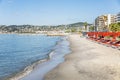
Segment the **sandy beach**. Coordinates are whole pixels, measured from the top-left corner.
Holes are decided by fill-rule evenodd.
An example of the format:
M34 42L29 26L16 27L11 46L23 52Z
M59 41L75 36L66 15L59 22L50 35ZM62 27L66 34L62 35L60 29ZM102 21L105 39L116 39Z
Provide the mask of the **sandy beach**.
M69 38L71 49L72 50L71 54L66 55L65 57L65 61L49 72L47 73L44 79L47 80L120 80L120 51L116 49L111 48L104 45L99 44L86 39L86 38L81 37L78 35L70 35Z

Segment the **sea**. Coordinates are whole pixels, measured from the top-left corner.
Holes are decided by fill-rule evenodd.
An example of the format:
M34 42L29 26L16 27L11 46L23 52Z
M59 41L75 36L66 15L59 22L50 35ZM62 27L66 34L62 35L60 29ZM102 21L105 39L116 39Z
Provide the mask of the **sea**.
M16 76L22 72L27 72L27 69L28 71L31 65L33 67L32 70L35 66L35 65L33 66L33 64L44 61L48 61L46 60L50 59L50 55L51 55L50 53L54 51L56 49L55 47L59 45L57 44L64 40L64 37L56 36L37 35L29 34L0 34L0 80L7 80L11 79L11 78ZM60 45L59 48L61 48ZM63 52L66 53L68 52ZM57 49L58 51L58 48Z

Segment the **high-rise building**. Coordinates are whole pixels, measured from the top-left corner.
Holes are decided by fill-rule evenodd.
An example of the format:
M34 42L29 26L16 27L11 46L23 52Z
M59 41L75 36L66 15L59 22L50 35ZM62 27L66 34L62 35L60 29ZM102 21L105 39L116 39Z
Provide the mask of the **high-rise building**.
M116 18L117 22L120 22L120 11L117 15L117 20Z
M104 15L98 16L95 20L95 31L108 31L109 29L109 25L112 23L116 23L116 16L115 15L107 14L108 15Z

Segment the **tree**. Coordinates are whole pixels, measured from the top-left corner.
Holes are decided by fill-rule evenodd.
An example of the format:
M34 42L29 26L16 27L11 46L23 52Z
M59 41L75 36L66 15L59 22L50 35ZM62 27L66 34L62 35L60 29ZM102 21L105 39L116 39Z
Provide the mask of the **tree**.
M94 26L90 26L89 29L90 31L94 31Z
M106 25L106 21L108 20L107 16L103 16L102 18L104 23L103 30L107 30L108 32L108 27Z
M115 32L116 32L120 31L120 23L112 23L114 24L110 24L109 29L110 27L110 31Z
M71 28L71 32L76 32L78 30L75 28Z
M87 31L87 29L88 23L86 21L84 24L85 27L85 31Z

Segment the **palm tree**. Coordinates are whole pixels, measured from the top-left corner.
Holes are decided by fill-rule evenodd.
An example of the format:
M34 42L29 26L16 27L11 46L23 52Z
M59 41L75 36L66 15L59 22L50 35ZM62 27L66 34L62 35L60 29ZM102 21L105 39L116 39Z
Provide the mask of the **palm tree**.
M87 29L88 23L86 21L84 24L85 27L85 31L87 31Z
M102 17L104 25L103 28L103 30L107 30L108 32L108 27L106 25L107 20L108 20L107 16L104 16Z

